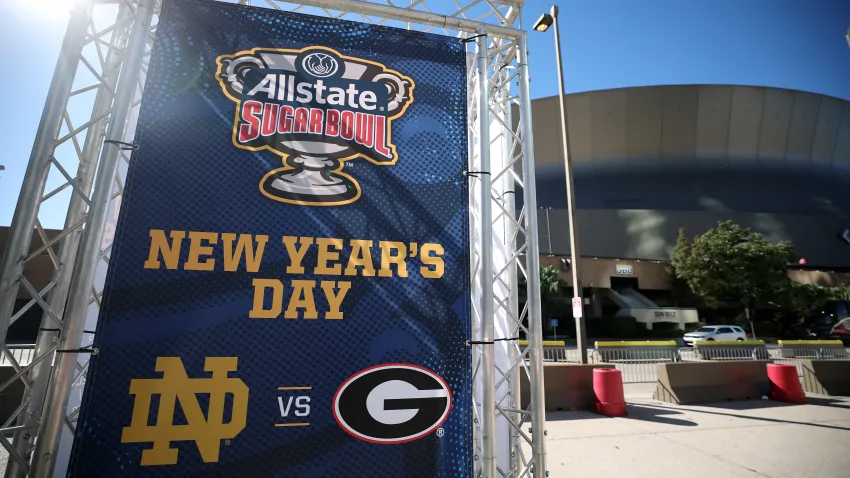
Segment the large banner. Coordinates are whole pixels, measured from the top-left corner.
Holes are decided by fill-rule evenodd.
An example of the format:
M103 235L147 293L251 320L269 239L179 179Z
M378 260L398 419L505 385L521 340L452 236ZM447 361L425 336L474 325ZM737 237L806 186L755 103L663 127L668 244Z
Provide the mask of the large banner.
M325 477L468 477L473 473L468 214L465 53L458 39L372 25L201 0L165 0L163 4L142 105L107 277L85 391L68 476Z

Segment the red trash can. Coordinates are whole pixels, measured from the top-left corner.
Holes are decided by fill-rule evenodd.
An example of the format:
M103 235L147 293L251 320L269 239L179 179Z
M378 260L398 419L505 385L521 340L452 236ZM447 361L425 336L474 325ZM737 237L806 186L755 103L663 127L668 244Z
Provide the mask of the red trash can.
M770 383L770 393L769 397L771 400L797 404L802 404L806 402L806 398L799 379L796 366L785 364L767 364L767 372Z
M593 386L595 394L595 399L594 408L597 413L611 417L621 417L627 415L627 409L624 397L622 375L619 370L611 368L595 368L593 371Z

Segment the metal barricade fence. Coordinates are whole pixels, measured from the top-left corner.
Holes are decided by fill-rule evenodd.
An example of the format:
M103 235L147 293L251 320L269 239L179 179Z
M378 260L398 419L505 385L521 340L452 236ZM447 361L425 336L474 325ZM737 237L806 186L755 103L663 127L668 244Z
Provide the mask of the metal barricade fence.
M742 360L770 360L770 355L764 342L760 340L752 340L748 341L699 341L694 343L694 347L697 359L706 361L713 360L725 360L729 361Z
M850 349L842 348L819 348L816 354L810 346L781 347L777 345L747 344L741 345L715 345L708 347L660 347L660 348L633 346L588 348L588 358L590 364L611 364L621 371L624 383L645 383L657 381L657 364L675 362L688 362L736 360L769 360L773 362L795 365L800 376L802 376L802 361L808 359L831 360L850 360ZM544 363L579 363L579 355L576 347L559 346L544 346Z
M570 348L561 346L563 347L544 347L544 363L551 362L570 362L579 363L579 356L577 348Z
M24 344L22 345L9 345L8 347L12 355L12 356L19 366L25 366L30 364L33 358L35 345L33 344ZM0 354L0 366L11 367L14 365L12 363L5 354Z
M658 364L663 363L677 362L681 360L678 349L674 346L666 348L626 347L610 349L610 348L594 349L590 357L591 362L597 364L611 364L622 373L623 383L634 383L655 382L657 378L657 372Z
M776 363L788 364L796 367L798 375L803 377L803 369L802 362L805 360L850 360L850 352L839 339L832 341L779 341L778 346L770 349L771 359Z

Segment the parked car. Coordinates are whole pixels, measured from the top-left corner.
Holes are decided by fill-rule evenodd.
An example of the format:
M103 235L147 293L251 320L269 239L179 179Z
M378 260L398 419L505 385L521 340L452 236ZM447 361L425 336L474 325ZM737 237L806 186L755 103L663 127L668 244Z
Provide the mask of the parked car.
M837 323L833 326L830 332L829 339L835 339L842 340L846 344L850 344L850 318L845 318Z
M683 338L684 343L688 346L692 346L695 341L742 341L747 340L747 334L741 327L729 325L717 325L715 326L704 326L692 332L686 333Z
M814 311L806 317L803 321L792 328L792 334L799 339L817 340L828 339L838 339L842 340L846 343L850 343L850 301L830 301L821 308Z

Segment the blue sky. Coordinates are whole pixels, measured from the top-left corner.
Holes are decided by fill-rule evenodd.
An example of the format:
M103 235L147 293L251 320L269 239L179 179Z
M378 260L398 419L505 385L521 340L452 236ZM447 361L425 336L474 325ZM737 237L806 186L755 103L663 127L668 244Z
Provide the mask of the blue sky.
M559 1L566 88L567 92L662 84L735 84L773 86L815 92L850 100L850 50L844 36L850 21L850 0L571 0ZM0 172L0 227L10 223L68 17L68 0L0 0L0 44L4 45L2 61L11 70L0 77L0 91L4 95L0 127L0 161L7 169ZM530 33L532 96L541 97L557 94L552 31ZM46 228L62 227L65 211L61 199L67 195L51 200L40 214ZM548 10L552 0L529 0L523 11L524 27L529 30L540 13Z

